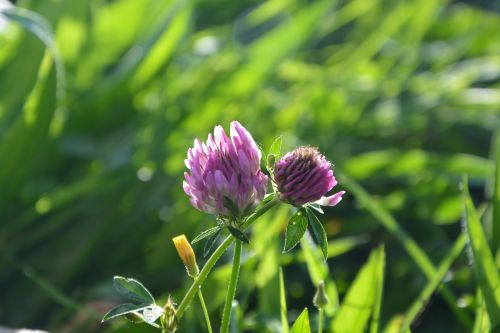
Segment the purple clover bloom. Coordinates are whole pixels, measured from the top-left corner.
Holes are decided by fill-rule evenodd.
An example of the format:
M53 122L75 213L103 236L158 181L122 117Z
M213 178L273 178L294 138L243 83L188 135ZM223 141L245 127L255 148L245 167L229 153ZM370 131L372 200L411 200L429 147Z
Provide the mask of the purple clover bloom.
M264 197L267 189L268 177L260 171L260 165L261 153L249 132L238 121L233 121L230 126L230 137L229 139L221 126L216 126L213 134L209 134L206 143L196 139L194 143L194 147L189 149L185 163L190 172L185 172L183 186L185 192L190 198L191 204L200 211L218 215L238 217L254 208Z
M327 197L324 197L337 183L332 170L331 165L321 153L316 149L312 147L299 147L283 156L275 165L274 172L274 179L281 200L296 206L301 206L307 203L314 202L326 206L334 206L340 202L345 191L341 191Z

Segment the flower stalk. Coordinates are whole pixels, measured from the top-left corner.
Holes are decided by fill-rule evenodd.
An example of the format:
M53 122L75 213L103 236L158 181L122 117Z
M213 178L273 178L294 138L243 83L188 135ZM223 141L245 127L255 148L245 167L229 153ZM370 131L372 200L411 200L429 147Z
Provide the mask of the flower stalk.
M236 240L234 248L234 254L232 267L231 276L226 296L221 325L220 333L229 333L229 326L230 318L232 307L233 300L236 292L237 283L239 274L241 257L242 247L242 241Z
M211 323L208 311L200 288L198 291L198 297L200 301L204 315L208 331L208 333L212 333L212 330Z
M235 239L233 235L229 235L216 249L207 261L194 281L182 300L177 310L177 316L178 320L182 317L187 308L200 287L205 281L212 268L222 255ZM275 196L273 199L263 205L245 220L242 226L242 230L244 230L270 209L279 203L279 201Z

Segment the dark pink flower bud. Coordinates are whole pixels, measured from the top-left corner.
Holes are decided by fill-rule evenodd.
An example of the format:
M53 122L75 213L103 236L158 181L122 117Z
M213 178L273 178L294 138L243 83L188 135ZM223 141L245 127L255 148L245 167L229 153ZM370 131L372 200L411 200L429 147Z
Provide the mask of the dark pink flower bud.
M261 153L249 132L238 121L232 121L230 128L230 137L229 139L221 126L216 126L213 135L209 134L206 143L202 142L198 139L194 141L194 147L189 149L185 163L190 172L184 172L185 179L183 186L185 192L190 198L191 205L204 212L226 216L241 215L259 203L265 195L267 189L268 177L260 171L260 165Z
M321 153L316 149L312 147L299 147L283 156L275 165L274 172L274 178L281 200L296 206L301 206L310 202L315 202L321 205L334 206L340 202L345 191L338 192L328 197L324 197L337 183L332 170L331 165Z

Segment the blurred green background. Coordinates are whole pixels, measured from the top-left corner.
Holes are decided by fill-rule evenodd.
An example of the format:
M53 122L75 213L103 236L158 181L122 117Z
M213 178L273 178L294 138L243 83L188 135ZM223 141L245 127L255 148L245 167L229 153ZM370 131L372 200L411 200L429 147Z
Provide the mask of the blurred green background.
M459 186L461 174L468 174L476 203L487 202L494 164L491 152L494 132L500 128L500 1L299 0L245 1L199 0L23 0L15 5L38 13L50 23L64 73L56 72L50 53L40 39L17 24L0 25L0 303L0 325L42 328L54 332L152 332L146 325L132 326L121 321L101 325L95 311L105 311L120 301L112 286L112 275L132 276L142 281L159 298L171 293L180 301L188 281L170 238L185 232L189 239L215 223L212 217L192 209L182 189L185 154L196 136L204 140L215 125L238 119L262 146L268 147L276 136L283 135L285 151L299 145L315 145L334 163L337 172L364 186L371 200L391 214L437 265L461 231L462 198ZM328 210L322 218L332 246L329 270L342 297L371 250L384 242L387 260L382 323L387 323L406 310L425 284L425 276L394 236L348 187L341 183L337 188L349 191L339 206ZM251 245L246 252L239 293L241 324L249 332L280 332L277 263L284 265L290 319L310 303L315 290L301 248L288 255L281 255L282 233L291 212L285 207L277 209L255 225ZM464 253L445 278L457 301L454 308L435 294L414 325L414 332L467 332L471 330L453 314L457 309L474 318L475 281L468 257ZM220 314L228 275L227 256L210 277L205 293L215 323ZM203 332L201 314L196 301L182 323L180 332ZM194 247L202 264L202 245Z

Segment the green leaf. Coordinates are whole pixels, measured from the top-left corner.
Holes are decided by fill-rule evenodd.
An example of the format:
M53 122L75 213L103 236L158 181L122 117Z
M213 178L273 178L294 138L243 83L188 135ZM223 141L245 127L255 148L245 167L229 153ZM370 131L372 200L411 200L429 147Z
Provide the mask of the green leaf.
M376 278L375 278L383 267L385 259L383 246L379 248L371 253L367 263L362 268L357 275L354 281L350 287L344 300L331 326L331 331L337 333L360 333L364 332L368 324L369 319L374 309L377 296L379 292L380 285Z
M271 145L269 150L268 153L270 155L274 155L278 157L281 155L282 143L282 136L280 136L276 138Z
M477 333L490 332L490 322L489 318L487 314L486 307L480 288L478 286L476 296L476 303L475 320L473 328L472 333Z
M326 261L328 257L328 244L327 235L321 223L315 214L311 209L306 209L306 213L309 227L311 228L314 239L321 249L322 253L323 253L324 261Z
M103 316L102 321L103 322L107 321L114 318L134 312L143 310L149 307L151 307L151 304L144 304L136 305L138 304L125 303L127 304L122 304L117 306L113 308Z
M489 248L479 216L469 195L467 179L464 176L463 183L464 203L465 207L464 214L464 218L467 225L467 229L474 259L474 265L479 285L485 301L487 311L491 322L491 326L494 327L500 324L500 278L491 252Z
M380 331L381 323L381 311L382 307L384 286L385 274L385 254L384 247L385 246L381 245L378 250L381 254L380 253L380 258L377 258L379 261L374 270L374 275L373 277L376 282L376 288L375 301L373 313L371 321L370 333L377 333Z
M282 333L288 333L289 329L287 315L286 293L284 280L283 271L282 267L280 267L279 272L279 278L280 300L280 307L281 323Z
M266 157L267 165L268 167L273 168L275 164L277 159L279 159L281 155L282 137L280 136L274 140L268 152L267 159Z
M217 242L222 232L222 229L220 229L215 232L215 233L208 237L208 238L205 243L203 252L203 256L205 257L209 254L213 247Z
M193 239L191 243L194 244L212 235L218 231L221 230L221 227L217 226L212 228L211 228L204 231L198 235Z
M297 318L292 327L290 333L311 333L310 325L309 320L308 314L308 310L309 309L305 308L304 309L298 318Z
M495 151L494 156L496 161L495 174L494 173L492 188L493 186L492 207L492 241L493 253L499 250L500 244L500 131L498 131L494 137L495 138L493 146Z
M307 228L308 223L307 218L303 209L299 209L291 218L287 226L285 237L285 243L284 247L283 252L287 252L294 248L298 243L304 234Z
M237 228L231 226L227 226L227 227L229 231L234 237L243 242L247 244L249 243L249 239L248 238L242 231Z
M0 13L10 20L19 24L29 31L43 42L51 54L56 67L57 77L57 99L60 104L65 95L65 70L61 60L59 54L54 38L53 32L49 22L42 16L32 11L22 8L13 6L3 10L0 10Z
M127 278L119 276L114 276L114 285L116 290L121 294L127 298L133 301L140 303L155 304L155 300L151 294L140 282L136 280L131 278Z

